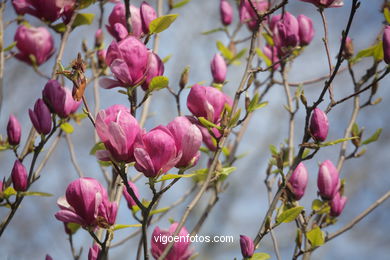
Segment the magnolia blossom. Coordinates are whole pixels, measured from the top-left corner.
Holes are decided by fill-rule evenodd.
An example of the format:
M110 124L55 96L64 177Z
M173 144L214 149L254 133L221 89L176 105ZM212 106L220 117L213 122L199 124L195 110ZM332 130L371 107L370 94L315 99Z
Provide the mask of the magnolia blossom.
M50 133L52 126L52 120L50 110L42 99L38 99L35 104L33 110L29 108L29 113L30 119L34 127L39 134L43 134L45 135Z
M215 83L222 83L225 81L226 77L227 69L227 65L223 57L218 53L216 54L215 54L211 62L210 66L212 75Z
M233 17L233 8L230 3L226 0L221 0L220 3L220 15L222 24L223 24L226 26L230 25L232 23Z
M383 48L384 56L384 60L388 65L390 62L390 26L386 26L384 30L382 39L383 41Z
M296 200L300 200L303 196L308 182L308 173L307 169L303 163L302 162L298 164L298 165L293 172L291 176L288 181L290 190Z
M316 141L325 141L328 134L329 126L327 115L321 110L319 108L315 108L312 115L310 122L310 131L313 137Z
M343 0L302 0L300 1L311 3L319 7L325 8L332 7L342 7L344 5Z
M19 122L16 117L12 114L9 116L9 120L7 126L7 131L8 143L12 145L17 145L20 143L21 135L21 126Z
M322 198L326 199L327 200L332 200L334 197L338 192L340 188L341 183L340 182L339 173L337 169L330 160L325 160L320 166L318 174L317 184L319 192Z
M29 14L46 21L53 22L60 18L64 13L70 9L72 9L77 0L17 0L12 0L12 4L15 10L18 15L22 15Z
M27 171L23 164L18 160L15 160L11 175L14 188L17 191L27 191L28 181Z
M149 26L152 21L157 18L157 14L153 7L147 3L148 2L143 1L140 7L140 12L142 24L142 29L144 34L148 34L149 32Z
M129 209L132 209L136 204L136 203L128 192L126 188L127 187L124 187L123 192L123 194L127 202ZM138 199L139 199L140 196L139 193L137 186L132 182L130 181L128 181L128 183L131 188Z
M255 248L254 245L253 240L249 237L244 235L240 235L240 244L242 256L245 258L249 258L253 256Z
M256 28L257 20L258 16L257 13L261 13L265 12L268 8L268 0L252 0L252 3L256 10L254 10L248 0L242 0L240 1L239 10L240 22L242 23L246 23L249 29L251 30L255 30Z
M125 7L124 3L117 3L109 16L108 21L109 23L106 27L109 33L118 41L122 40L129 34L126 28L127 24L126 22ZM142 34L142 25L140 11L136 6L130 5L132 31L131 35L136 36L134 37L140 38Z

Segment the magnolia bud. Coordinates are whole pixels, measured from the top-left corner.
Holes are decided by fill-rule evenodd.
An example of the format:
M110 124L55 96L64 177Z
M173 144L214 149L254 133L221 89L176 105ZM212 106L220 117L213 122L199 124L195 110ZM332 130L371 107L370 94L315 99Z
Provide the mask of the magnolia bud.
M223 83L225 80L226 79L227 67L226 63L224 59L219 53L215 54L212 60L210 65L211 69L211 72L215 83Z
M383 48L384 56L384 60L388 65L390 62L390 26L386 26L383 33Z
M312 40L314 36L314 31L313 24L312 20L304 15L299 15L297 18L299 25L299 32L300 44L301 46L305 46L309 44Z
M11 175L14 188L17 191L26 191L27 189L27 173L26 169L22 163L18 160L16 160L13 167Z
M343 55L345 59L348 59L352 57L354 53L354 48L352 40L350 37L346 37L345 43L343 51Z
M347 201L347 199L345 196L341 196L339 192L337 192L337 193L332 200L330 204L331 209L330 214L330 215L334 217L338 217L342 212L344 208Z
M308 182L308 172L304 164L302 162L298 164L298 165L293 172L288 182L289 182L289 187L291 192L296 200L300 200L303 196Z
M34 110L29 109L29 115L33 125L36 130L39 134L47 134L50 132L52 125L51 115L49 109L46 105L42 99L38 99L35 104L34 106Z
M319 193L323 199L329 200L333 199L333 198L339 190L341 185L340 182L339 175L338 171L331 161L327 160L326 159L320 166L318 174L317 184L319 191Z
M188 66L186 66L181 75L179 86L180 86L180 89L184 89L187 84L189 79L189 75L190 67Z
M310 123L310 131L313 137L316 141L324 141L328 135L328 131L329 127L327 115L321 110L317 108L315 108L312 115Z
M152 21L157 18L157 16L156 12L153 7L144 1L141 5L140 8L140 12L142 24L142 29L144 34L148 34L149 32L149 26Z
M100 48L103 45L104 41L104 35L102 29L98 29L95 34L95 46L96 48Z
M7 126L7 132L8 140L9 144L13 145L17 145L20 143L21 135L21 126L19 122L16 117L12 114L9 116L9 120Z
M228 1L224 0L221 0L220 3L220 10L221 22L226 26L230 25L232 23L233 17L233 9L231 5Z
M249 258L253 256L255 248L254 245L253 240L247 236L244 235L240 235L240 244L242 255L245 258Z

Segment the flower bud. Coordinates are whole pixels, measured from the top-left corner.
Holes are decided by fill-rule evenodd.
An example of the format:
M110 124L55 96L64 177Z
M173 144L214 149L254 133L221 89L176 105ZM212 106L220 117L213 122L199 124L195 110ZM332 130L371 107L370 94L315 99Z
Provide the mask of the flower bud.
M215 54L212 60L210 65L211 69L212 76L215 83L223 83L225 80L226 79L227 67L226 63L223 57L218 53L216 54Z
M60 17L69 6L73 6L76 1L74 0L42 0L38 1L24 0L11 0L16 13L19 15L29 14L38 18L44 21L54 22Z
M42 99L38 99L35 104L34 106L34 110L29 109L29 115L32 123L34 127L39 134L43 134L45 135L49 133L52 127L52 123L51 114L49 109L46 105Z
M27 178L28 178L26 169L22 163L18 160L15 160L11 175L14 188L17 191L26 191L27 189L28 182Z
M189 234L186 228L183 226L178 235L180 239L176 242L174 244L168 255L163 259L168 260L186 260L190 259L191 255L193 254L193 250L190 247L191 242L189 238ZM158 226L154 230L151 239L151 251L152 255L156 260L160 257L169 243L164 243L164 240L161 238L167 238L173 235L179 223L173 223L168 230L161 230Z
M327 160L320 165L318 175L317 184L320 196L324 199L328 200L332 200L333 198L339 190L341 183L340 185L339 173L338 171L331 161Z
M124 186L123 190L123 194L127 202L129 209L132 209L132 207L137 205L136 203L128 192L125 186ZM133 182L129 181L128 182L129 186L131 187L134 193L139 200L140 197L139 192L137 187Z
M20 143L21 135L21 126L19 122L16 117L12 114L9 116L9 120L7 125L7 129L8 143L11 145L17 145Z
M330 205L331 209L330 214L332 217L336 217L340 216L344 208L347 201L347 199L345 196L341 196L339 192L338 191L331 201Z
M261 14L261 13L265 12L268 8L268 0L262 0L252 1L252 3L256 10L254 10L248 0L241 0L240 3L239 10L240 22L242 23L246 23L248 27L252 31L256 29L257 21L258 15L257 17L257 12Z
M220 11L221 21L223 25L227 26L231 24L233 19L233 9L230 3L226 0L221 0L220 3Z
M307 169L303 163L302 162L298 164L298 165L293 172L291 176L288 181L290 190L293 195L295 200L299 200L303 197L308 181L308 173Z
M317 6L318 7L324 8L333 7L342 7L344 4L342 0L302 0L300 1L311 3Z
M390 62L390 26L386 26L383 33L383 48L384 56L384 60L388 65Z
M280 67L279 59L278 54L278 50L275 46L271 46L268 45L264 46L263 51L264 55L266 55L268 57L272 64L274 64L276 65L273 65L273 69L276 70ZM276 62L277 64L275 64Z
M45 260L53 260L53 259L48 253L45 258Z
M51 57L55 50L54 45L54 41L49 31L44 27L29 27L22 25L17 28L14 38L16 42L16 46L20 52L15 55L16 58L29 64L35 64L39 66L45 62Z
M98 48L102 47L104 42L104 35L102 29L98 29L95 34L95 47Z
M244 235L240 235L240 244L242 256L245 258L250 258L253 256L255 248L254 245L253 240L249 237Z
M187 67L185 67L181 75L179 84L180 88L180 89L184 89L188 82L189 78L189 73L190 69L188 65Z
M224 108L225 104L232 105L232 101L229 97L219 90L213 87L197 85L199 84L195 84L191 89L187 99L187 106L190 111L194 115L198 117L203 117L210 121L214 123L219 123L221 118L221 114Z
M138 171L144 173L145 177L153 178L165 173L176 165L181 158L182 152L179 150L174 138L170 131L165 126L159 126L146 133L140 133L134 145L134 155L136 162L135 167Z
M311 19L304 15L299 15L297 18L299 26L299 36L300 44L301 46L305 46L309 44L312 40L314 36L314 32L313 23Z
M354 48L352 39L350 37L346 37L345 43L343 51L343 53L342 53L344 58L347 59L351 59L354 54Z
M149 32L149 26L152 21L157 18L157 16L156 12L152 6L147 3L148 2L143 1L140 7L140 12L142 24L142 29L144 34L148 34Z
M118 31L118 28L123 28L127 32L126 35L128 34L127 29L127 25L125 11L125 5L122 3L117 3L109 16L108 20L109 24L106 27L108 31L116 40L120 40L124 39L122 31ZM142 34L142 25L140 11L136 6L130 5L131 23L132 27L132 31L131 35L135 37L140 38ZM120 24L122 27L115 27L115 24Z
M81 101L78 102L73 99L71 91L66 88L61 86L57 80L49 80L46 84L42 92L43 99L51 111L52 112L58 114L62 118L67 118L70 114L75 112L81 103Z
M96 118L96 129L97 133L104 144L107 150L96 154L105 156L107 160L113 159L118 162L130 162L134 161L134 157L133 153L134 149L134 142L140 131L140 128L137 121L130 113L128 108L122 105L115 105L99 112Z
M158 76L162 76L164 72L164 64L161 60L158 55L151 51L149 51L148 66L145 76L146 77L144 82L142 85L143 90L148 90L150 83L154 77Z
M273 31L273 36L275 44L278 48L279 49L296 47L299 43L299 24L297 19L293 15L288 12L285 12L283 16L280 17L280 20L275 23Z
M199 149L201 145L202 141L202 135L200 131L196 125L192 124L188 118L183 116L176 117L176 118L166 126L170 132L171 132L175 140L177 146L179 150L182 154L180 161L175 165L178 168L185 168L194 166L197 162L199 158L200 154Z
M94 243L93 248L92 246L89 250L88 256L88 260L97 260L99 256L99 254L101 250L98 244L96 243Z
M0 181L0 195L2 193L5 185L4 185L2 181Z
M328 132L329 127L327 115L321 110L319 108L315 108L312 114L312 116L310 122L310 131L314 139L321 142L327 139Z
M106 57L106 50L102 49L96 52L98 63L100 68L106 68L107 66L106 61L105 63Z

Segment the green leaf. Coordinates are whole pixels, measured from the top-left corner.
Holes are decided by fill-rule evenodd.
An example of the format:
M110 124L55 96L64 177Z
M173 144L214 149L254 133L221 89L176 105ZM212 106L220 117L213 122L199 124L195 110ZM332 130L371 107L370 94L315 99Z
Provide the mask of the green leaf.
M116 224L115 226L114 224L114 229L113 229L114 231L127 228L134 227L140 227L143 225L139 224L126 225L124 224Z
M329 142L321 143L320 142L319 147L323 147L330 146L340 143L351 140L359 138L357 137L350 137L348 138L343 138L335 140Z
M65 223L65 224L70 231L72 235L73 234L80 228L80 225L76 223Z
M169 84L169 79L167 77L163 76L155 76L151 81L149 87L149 91L151 92L153 91L157 91L166 88Z
M66 25L63 23L58 23L60 24L56 24L51 27L56 31L56 32L61 33L65 32L66 28Z
M61 124L60 127L65 133L69 134L73 133L74 129L73 126L69 123L67 122L65 122Z
M151 211L150 214L151 215L162 213L167 211L171 208L169 207L164 207L166 208L162 208L154 210Z
M271 151L272 155L277 156L279 155L277 154L279 154L277 149L276 146L271 144L269 147L270 151Z
M86 8L92 4L96 2L96 0L79 0L78 9L82 9Z
M256 52L259 57L265 62L267 67L268 67L272 65L272 61L265 55L261 49L257 48L256 47Z
M76 17L72 26L73 28L84 25L88 25L92 24L95 14L89 13L78 13Z
M221 127L209 121L203 117L198 117L199 122L204 126L208 128L218 128L216 129L221 130Z
M175 174L166 174L164 175L159 179L154 182L160 182L166 180L181 178L189 178L194 176L197 174L181 174L183 175Z
M302 159L304 159L309 155L310 151L310 149L305 148L303 154L302 155Z
M324 203L324 202L318 199L314 199L316 200L313 200L312 205L312 210L317 211L318 211L323 207Z
M9 198L10 196L18 194L17 193L17 192L13 187L9 187L7 188L3 191L3 195L5 198Z
M222 42L218 41L217 42L216 44L217 48L226 59L230 61L231 60L233 59L234 55Z
M212 29L201 33L201 34L206 35L221 31L224 31L224 28L214 28L216 29Z
M386 8L388 7L384 8L383 12L385 19L388 24L390 24L390 12L388 8Z
M380 129L377 129L375 133L370 137L361 143L364 145L366 145L373 142L377 141L380 136L381 132L382 132L382 128L378 128Z
M243 49L232 58L229 62L229 64L235 63L233 64L237 65L240 65L240 62L238 60L246 54L247 49L245 48Z
M165 57L162 59L162 61L164 64L168 62L172 56L173 55L169 55Z
M274 46L274 42L272 36L269 34L265 32L262 33L262 34L267 43L267 45L272 46Z
M357 123L354 123L352 129L352 135L354 136L358 136L359 134L359 128Z
M295 220L302 211L305 208L302 206L298 206L300 207L296 207L289 209L286 210L281 213L279 217L278 215L276 222L277 222L277 224L283 223L287 223L292 221Z
M383 42L381 41L380 40L374 49L373 54L373 56L375 61L379 61L383 60L384 56L383 47Z
M229 123L228 126L231 127L235 126L235 125L238 121L240 117L241 112L241 108L239 109L238 110L232 118Z
M10 44L10 45L3 49L3 52L6 52L11 50L16 46L17 42L15 41Z
M185 5L191 1L192 0L184 0L182 1L181 1L177 3L172 6L172 9L179 8Z
M265 260L270 258L270 255L266 253L256 253L249 259L252 260Z
M90 155L95 155L98 150L106 150L105 145L101 142L99 142L95 144L90 151Z
M229 175L237 169L236 167L224 167L220 173L222 175L227 176Z
M320 246L324 244L324 235L320 228L318 227L315 228L306 233L306 236L310 242L313 248L316 247Z
M161 16L152 21L149 26L149 30L150 34L160 33L161 32L165 30L175 21L178 16L178 14L171 14L167 15Z
M351 61L352 63L356 63L357 62L361 59L367 57L372 57L377 61L383 59L383 52L382 41L379 41L374 45L360 51L357 54Z
M22 195L27 196L38 196L49 197L53 196L53 195L49 193L41 192L25 191L27 192L21 192Z

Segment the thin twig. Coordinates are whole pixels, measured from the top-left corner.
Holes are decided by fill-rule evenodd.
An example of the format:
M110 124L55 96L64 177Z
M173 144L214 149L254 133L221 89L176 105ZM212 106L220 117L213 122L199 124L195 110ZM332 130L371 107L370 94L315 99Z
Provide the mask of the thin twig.
M84 175L77 161L74 149L74 147L73 143L69 134L66 134L65 136L68 146L72 163L77 173L80 178L84 176Z

